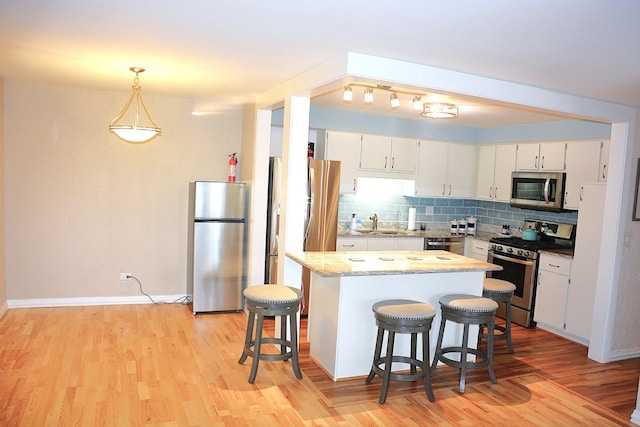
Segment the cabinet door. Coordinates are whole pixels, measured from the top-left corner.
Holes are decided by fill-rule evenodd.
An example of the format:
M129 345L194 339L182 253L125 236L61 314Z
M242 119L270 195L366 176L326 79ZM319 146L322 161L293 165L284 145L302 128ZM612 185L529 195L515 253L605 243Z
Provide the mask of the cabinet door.
M365 169L369 169L385 171L391 169L391 138L386 136L363 134L362 138L360 160L360 168Z
M488 257L489 243L488 241L467 237L466 236L465 241L464 256L470 257L476 259L486 262Z
M446 142L434 141L420 141L418 161L415 186L416 196L433 197L441 197L445 196L447 172L447 149L448 145Z
M416 140L400 138L392 138L391 147L391 157L390 170L400 172L415 172L416 168L418 149L418 141Z
M336 241L336 251L367 251L367 238L352 238L338 237Z
M354 133L328 131L326 134L326 160L337 160L341 161L340 185L340 193L355 193L357 188L357 179L359 168L359 164L361 140L361 135Z
M610 143L609 141L602 141L601 146L600 162L599 171L599 175L598 182L606 182L607 180Z
M418 251L424 249L424 238L397 238L397 250L405 250Z
M496 145L483 145L478 147L478 156L476 181L475 198L481 200L493 200L494 194L494 175L495 165Z
M532 143L528 144L517 144L516 161L516 169L520 171L538 171L540 163L540 158L539 154L540 144L536 143Z
M470 198L474 197L476 185L477 157L477 146L469 144L448 143L447 180L445 194L446 197L464 198Z
M495 162L493 190L493 195L494 201L505 202L509 202L511 197L511 179L512 173L515 169L517 144L497 144L495 152Z
M606 184L601 182L596 184L584 184L582 190L582 199L579 206L578 221L578 229L576 233L576 241L567 306L566 321L566 331L588 341L590 338L600 253L600 244L603 227L603 215Z
M568 280L568 276L544 270L540 270L538 274L538 280L536 292L536 302L534 316L536 322L543 323L560 330L564 330L564 323L567 300Z
M566 143L562 142L549 142L540 144L540 162L539 171L564 171L565 169Z
M379 238L367 238L367 251L393 251L397 250L397 246L398 238L386 238L383 237Z
M566 177L564 201L564 209L578 209L581 184L585 182L597 182L599 166L601 141L573 141L567 144L566 153Z

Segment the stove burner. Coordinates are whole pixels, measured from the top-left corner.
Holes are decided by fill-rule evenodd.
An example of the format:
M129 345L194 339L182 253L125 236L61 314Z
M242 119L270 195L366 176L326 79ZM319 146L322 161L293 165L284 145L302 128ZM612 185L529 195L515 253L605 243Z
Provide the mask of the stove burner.
M566 245L556 243L555 239L548 240L544 239L536 241L528 241L521 238L515 237L507 237L503 238L500 237L496 238L492 238L489 242L498 244L531 251L535 251L545 249L556 249L566 247Z

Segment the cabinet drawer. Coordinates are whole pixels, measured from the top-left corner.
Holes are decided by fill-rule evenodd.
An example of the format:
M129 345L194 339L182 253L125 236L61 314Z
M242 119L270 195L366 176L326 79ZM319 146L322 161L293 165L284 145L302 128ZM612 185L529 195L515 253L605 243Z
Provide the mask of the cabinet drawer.
M338 238L336 242L336 251L367 251L367 239L361 238Z
M572 260L569 258L555 256L551 255L541 254L540 259L539 269L556 273L569 276L570 274Z

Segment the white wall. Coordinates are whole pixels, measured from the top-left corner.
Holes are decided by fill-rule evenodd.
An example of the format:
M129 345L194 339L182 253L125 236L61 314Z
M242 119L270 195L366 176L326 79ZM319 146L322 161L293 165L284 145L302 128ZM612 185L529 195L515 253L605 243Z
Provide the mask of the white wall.
M119 281L119 272L129 272L143 282L145 292L152 295L169 295L184 294L186 289L186 259L188 182L195 180L227 180L227 154L240 151L242 118L242 109L223 114L199 117L191 115L192 100L155 96L145 93L146 104L164 134L146 144L135 145L124 142L108 132L107 125L120 110L130 94L126 92L112 92L5 81L5 230L7 295L10 303L14 300L86 297L110 297L140 295L136 281Z
M8 307L7 302L6 276L5 273L5 255L4 232L4 182L4 165L0 169L0 318L5 313ZM0 165L3 165L4 149L4 80L0 77Z

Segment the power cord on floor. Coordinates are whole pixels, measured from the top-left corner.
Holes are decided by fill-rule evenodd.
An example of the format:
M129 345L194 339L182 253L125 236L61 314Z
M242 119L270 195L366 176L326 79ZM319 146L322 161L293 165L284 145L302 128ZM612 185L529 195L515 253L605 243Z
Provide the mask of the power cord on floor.
M145 296L154 304L187 304L191 303L191 298L187 295L180 297L173 301L168 302L160 301L155 301L151 296L144 292L141 281L131 274L126 277L133 279L138 283L139 287L140 293Z

